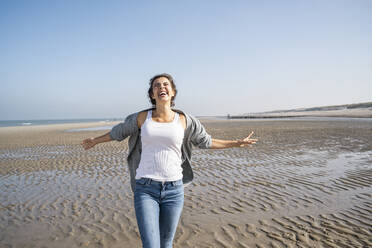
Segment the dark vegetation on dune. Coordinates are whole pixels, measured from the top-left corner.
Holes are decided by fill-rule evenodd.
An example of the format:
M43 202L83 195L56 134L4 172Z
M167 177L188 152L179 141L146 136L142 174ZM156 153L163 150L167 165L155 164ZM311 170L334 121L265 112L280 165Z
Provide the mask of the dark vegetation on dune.
M334 110L351 109L364 108L368 108L372 107L372 102L366 102L364 103L347 104L341 105L324 106L318 107L304 108L285 110L278 110L266 112L264 113L271 113L290 112L296 112L315 111L329 111Z

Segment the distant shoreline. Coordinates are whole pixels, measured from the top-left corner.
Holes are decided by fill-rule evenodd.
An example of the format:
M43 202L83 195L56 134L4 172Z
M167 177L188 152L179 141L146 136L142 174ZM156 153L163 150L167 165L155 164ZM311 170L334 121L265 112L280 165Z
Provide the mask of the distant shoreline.
M281 110L253 113L248 113L236 115L214 116L208 116L204 115L196 116L197 118L209 121L210 120L235 119L280 119L289 118L312 117L327 117L331 118L335 117L344 118L372 118L372 102L365 103L349 104L342 105L328 106L307 108L303 108L287 110ZM94 118L92 119L59 119L27 120L0 120L0 128L9 127L24 127L37 126L54 125L92 123L98 126L105 126L111 125L112 122L119 122L123 121L123 118Z
M289 112L280 113L282 112L276 113L262 113L258 114L238 115L231 115L226 118L229 119L258 119L281 118L287 118L310 117L318 117L341 118L372 118L372 109L362 110L354 109L356 110L352 110L346 111L347 110L327 111L322 111L300 112L295 112L287 113Z
M328 114L330 115L324 114L310 114L308 115L236 115L227 117L227 119L279 119L292 118L311 117L317 117L336 118L372 118L372 114L362 115L346 115L348 114L342 115L343 114L338 115L334 115Z
M117 121L121 120L118 118L96 118L92 119L57 119L27 120L1 120L0 123L0 128L3 127L16 127L35 126L52 125L65 124L69 124L90 123L99 123L103 124Z
M372 102L366 102L368 103L349 104L343 105L327 106L319 107L305 108L286 110L281 110L265 112L257 113L250 113L238 115L228 115L227 118L230 119L246 119L269 118L283 118L306 117L333 117L356 118L372 118Z

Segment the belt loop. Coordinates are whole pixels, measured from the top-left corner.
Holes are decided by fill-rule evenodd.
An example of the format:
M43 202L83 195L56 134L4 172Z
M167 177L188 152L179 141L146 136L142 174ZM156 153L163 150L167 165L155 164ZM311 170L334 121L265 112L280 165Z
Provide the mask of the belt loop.
M150 177L148 180L148 184L151 185L152 181L152 179Z
M172 181L171 184L173 188L175 185L175 181Z

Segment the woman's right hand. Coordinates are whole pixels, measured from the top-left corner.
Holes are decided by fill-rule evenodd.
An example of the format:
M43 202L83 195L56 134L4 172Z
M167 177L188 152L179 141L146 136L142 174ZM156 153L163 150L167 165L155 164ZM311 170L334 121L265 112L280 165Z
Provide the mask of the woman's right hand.
M97 144L94 140L94 138L90 138L83 140L81 144L84 148L86 150L87 150L93 147Z

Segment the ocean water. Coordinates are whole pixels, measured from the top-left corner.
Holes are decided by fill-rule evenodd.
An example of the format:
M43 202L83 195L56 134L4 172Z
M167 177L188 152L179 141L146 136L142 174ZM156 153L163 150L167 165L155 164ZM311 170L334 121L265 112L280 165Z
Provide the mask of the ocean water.
M122 119L116 118L110 118L112 119L104 118L98 118L96 119L64 119L44 120L10 120L0 121L0 127L22 126L46 125L53 124L61 124L72 123L93 122L105 122L118 121Z

